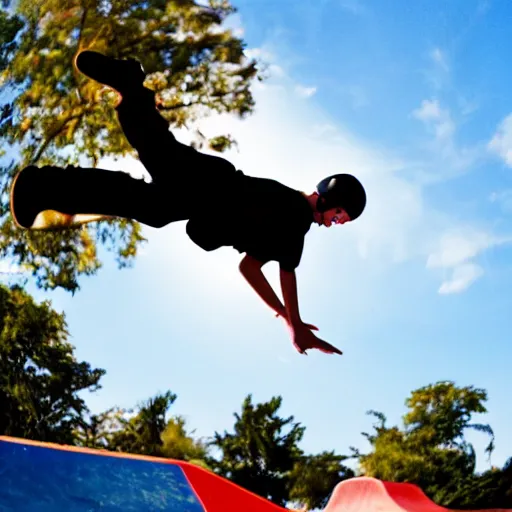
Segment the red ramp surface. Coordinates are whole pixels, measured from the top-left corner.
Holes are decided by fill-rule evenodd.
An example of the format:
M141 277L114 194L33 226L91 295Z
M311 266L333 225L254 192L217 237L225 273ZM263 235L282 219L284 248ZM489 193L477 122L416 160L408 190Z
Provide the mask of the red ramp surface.
M335 488L324 512L453 512L453 510L439 506L427 497L419 487L414 484L385 482L369 477L358 477L341 482ZM487 509L479 512L503 512L508 509Z
M181 461L58 445L0 436L0 512L7 512L262 512L282 512L286 510L200 467ZM324 512L452 512L435 504L416 485L384 482L373 478L359 477L340 482L335 488ZM484 512L498 512L490 509Z

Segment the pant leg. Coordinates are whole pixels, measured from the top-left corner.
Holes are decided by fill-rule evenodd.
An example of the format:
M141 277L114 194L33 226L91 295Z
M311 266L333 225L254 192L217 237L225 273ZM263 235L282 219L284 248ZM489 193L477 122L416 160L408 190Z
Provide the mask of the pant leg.
M125 96L116 108L120 124L128 141L137 152L142 163L151 176L154 183L166 183L174 188L174 193L181 187L187 187L191 185L200 185L202 178L209 187L215 186L215 179L222 181L229 178L236 170L232 164L224 158L199 152L190 146L179 142L172 133L167 122L156 108L154 92L145 87L138 91Z
M69 167L65 169L47 166L38 170L39 187L31 187L34 198L40 210L51 209L69 214L94 214L128 218L156 228L162 227L173 221L186 220L187 216L182 199L171 197L165 187L134 178L124 172L92 168Z

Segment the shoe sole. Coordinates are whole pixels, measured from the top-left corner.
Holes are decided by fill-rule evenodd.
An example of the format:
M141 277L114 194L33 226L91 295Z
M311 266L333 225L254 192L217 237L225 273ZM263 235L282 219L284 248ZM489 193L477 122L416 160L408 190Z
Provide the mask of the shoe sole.
M75 228L91 222L114 219L114 217L97 214L79 214L71 215L50 209L39 212L36 216L33 223L28 227L21 224L15 214L14 201L14 189L21 174L25 170L21 170L16 175L11 185L10 192L10 210L13 221L17 228L25 230L52 231L57 231Z
M59 231L77 228L89 223L99 221L112 219L113 218L97 214L76 214L72 216L68 214L64 214L55 210L44 210L37 215L30 229L42 231Z
M20 176L23 171L24 170L20 170L15 176L11 185L10 192L10 211L14 222L17 227L21 229L30 229L20 224L17 217L16 216L14 206L14 189Z

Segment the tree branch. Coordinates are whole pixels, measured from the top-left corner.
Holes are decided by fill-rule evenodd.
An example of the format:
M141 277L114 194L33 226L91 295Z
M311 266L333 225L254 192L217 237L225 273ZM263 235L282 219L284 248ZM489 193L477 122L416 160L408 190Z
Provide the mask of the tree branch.
M176 104L168 107L163 106L159 104L156 108L160 111L169 112L183 108L195 106L197 105L208 106L208 103L204 101L199 100L197 101L191 102L187 104L183 103Z
M73 120L82 118L85 114L85 110L80 113L69 117L62 122L59 127L54 130L45 140L42 144L37 152L31 162L32 165L36 164L46 150L49 145L65 128L68 123Z
M125 44L121 46L118 53L121 59L123 55L128 53L134 46L148 38L154 34L154 32L160 30L164 28L168 25L170 25L169 21L165 21L152 28L151 31L145 33L131 40L126 42ZM169 47L168 43L166 43L161 46L167 48Z
M79 30L79 34L77 44L77 48L80 49L80 47L82 40L83 33L88 12L88 8L85 6L85 2L81 5L83 6L83 10L80 22Z

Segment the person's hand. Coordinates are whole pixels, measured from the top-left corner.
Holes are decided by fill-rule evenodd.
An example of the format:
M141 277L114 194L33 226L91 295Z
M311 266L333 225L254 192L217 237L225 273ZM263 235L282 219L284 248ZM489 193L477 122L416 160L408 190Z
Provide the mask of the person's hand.
M295 347L299 353L307 355L307 350L312 349L317 349L328 354L337 354L342 355L342 351L341 351L332 345L319 338L308 328L306 324L301 323L297 325L290 325L292 341Z

